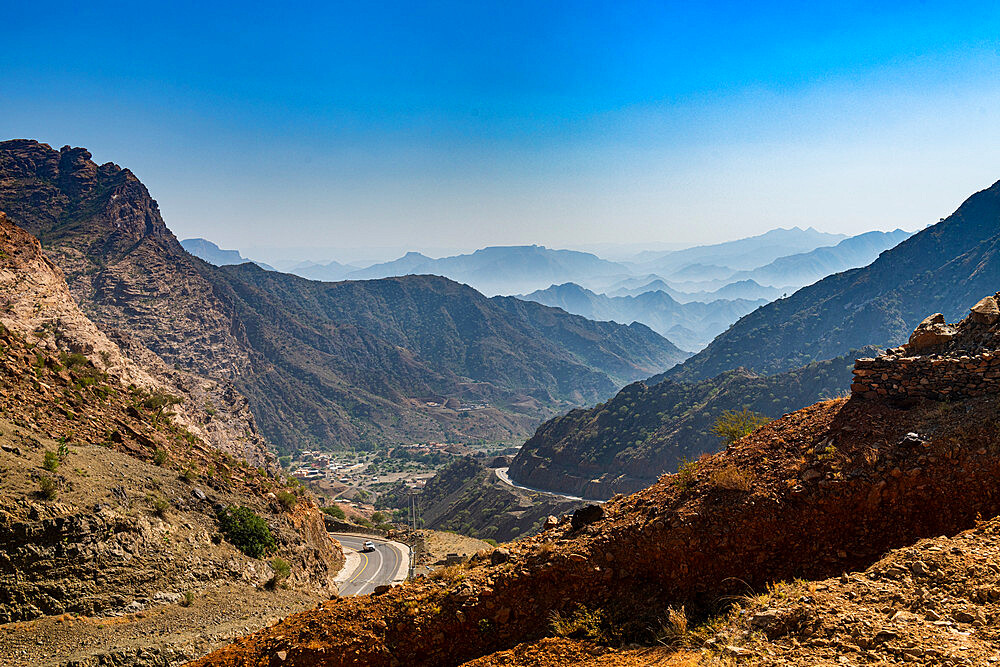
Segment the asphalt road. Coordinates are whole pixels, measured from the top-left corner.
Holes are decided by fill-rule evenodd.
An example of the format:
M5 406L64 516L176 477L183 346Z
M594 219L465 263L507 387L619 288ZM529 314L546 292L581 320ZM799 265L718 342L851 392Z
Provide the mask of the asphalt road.
M333 536L344 546L358 551L361 559L357 568L340 587L341 596L350 596L363 595L373 592L376 586L391 583L403 561L404 556L394 547L381 540L370 536L342 534L338 533ZM362 552L363 544L370 539L375 545L374 552Z
M505 467L495 469L495 473L500 481L510 486L524 490L539 493L560 497L569 500L597 504L603 504L606 500L594 499L590 499L532 487L522 485L515 482L509 477L509 468Z

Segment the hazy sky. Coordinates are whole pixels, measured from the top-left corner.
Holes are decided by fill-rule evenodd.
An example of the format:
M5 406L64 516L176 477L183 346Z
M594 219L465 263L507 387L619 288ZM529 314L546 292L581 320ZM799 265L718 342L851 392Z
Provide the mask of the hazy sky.
M0 135L88 147L98 162L113 161L134 171L157 199L168 224L180 238L203 235L225 247L453 247L532 243L561 247L596 243L712 242L795 224L848 233L899 227L917 229L950 213L965 197L1000 178L1000 3L787 3L465 2L446 3L162 3L0 3L4 39L0 55Z

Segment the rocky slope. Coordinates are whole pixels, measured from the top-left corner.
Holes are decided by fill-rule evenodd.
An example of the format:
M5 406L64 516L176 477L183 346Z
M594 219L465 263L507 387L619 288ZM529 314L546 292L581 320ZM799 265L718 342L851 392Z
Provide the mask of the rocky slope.
M49 258L64 271L71 291L87 315L133 359L152 354L162 359L162 370L183 374L174 379L205 393L196 400L212 404L213 421L229 425L224 431L257 440L256 430L244 417L252 411L264 435L282 450L368 444L379 441L463 438L515 439L544 417L565 406L590 402L613 393L617 386L670 367L685 356L667 341L645 328L597 325L557 310L538 308L529 315L511 315L507 308L445 279L415 278L329 285L247 266L214 267L187 254L164 224L154 200L132 173L113 164L96 165L84 149L55 150L32 140L0 141L0 206L12 221L40 239ZM491 406L474 414L426 408L439 397L468 397ZM551 330L566 333L566 341L546 339ZM367 315L366 308L377 309L378 317Z
M438 530L449 530L484 539L490 538L500 541L509 541L538 531L550 515L559 515L579 509L583 503L548 494L528 491L510 486L497 478L493 468L488 467L484 461L471 457L463 457L440 471L428 481L417 497L420 514L425 526ZM408 508L409 496L406 489L400 489L379 499L380 506L403 509Z
M820 579L870 567L890 550L911 545L921 538L954 534L1000 512L1000 495L992 481L1000 471L1000 431L994 418L1000 399L993 394L944 404L918 399L902 406L873 400L832 400L792 413L763 427L721 453L706 457L682 474L666 476L644 491L580 512L540 534L487 554L468 566L455 568L371 598L333 601L254 634L194 664L222 666L268 664L322 665L460 664L572 626L610 642L658 642L662 628L678 626L667 610L683 608L694 621L716 614L737 596L764 589L774 582L796 578ZM985 647L993 631L986 626L976 631ZM893 637L871 629L871 640L893 642ZM996 578L995 570L982 573L986 584ZM892 576L911 576L894 568Z
M617 493L631 493L651 485L662 473L675 471L684 462L718 450L725 445L710 428L725 411L747 409L774 419L820 398L845 394L851 380L851 372L858 353L770 376L761 376L741 368L708 380L690 383L673 381L659 376L627 386L612 399L589 409L578 409L544 423L520 449L509 469L513 480L525 485L588 498L608 498Z
M118 339L126 344L131 356L123 354L121 348L83 314L68 290L63 273L45 255L37 239L13 224L4 213L0 214L0 323L32 341L38 349L57 354L81 354L99 369L127 385L134 385L149 391L163 391L185 398L174 410L177 414L176 419L189 431L213 444L216 448L237 456L254 465L273 466L273 456L267 450L244 399L230 389L223 389L192 374L170 368L158 357L132 338L116 331ZM220 408L228 418L213 418Z
M200 603L197 611L170 612L185 595L251 603L269 595L261 589L275 574L266 560L248 557L220 537L217 511L230 506L248 506L264 516L276 541L276 553L289 563L288 589L264 604L272 610L268 615L225 612L227 624L258 624L336 593L333 578L344 561L338 545L327 537L320 512L309 499L288 495L282 505L277 494L286 490L267 468L258 468L215 447L205 436L212 416L174 385L165 384L128 357L78 309L59 270L43 254L39 241L0 215L0 477L0 635L6 664L61 664L71 654L87 665L103 659L139 664L165 664L202 654L232 635L232 628L209 639L220 610L214 603ZM124 645L109 635L106 643L80 636L65 642L47 633L36 635L29 646L19 640L64 613L99 618L120 617L122 630L148 610L174 618L153 635L136 631ZM204 641L173 631L198 617L207 632Z
M703 350L670 373L674 379L689 381L709 378L739 366L767 374L785 371L818 360L836 357L868 344L886 346L902 344L929 309L942 312L948 320L959 320L967 306L985 294L995 292L1000 276L1000 182L968 198L950 217L919 232L883 254L869 266L830 276L785 298L773 302L745 316Z
M290 512L276 498L283 485L262 471L219 451L170 419L156 399L163 394L123 385L84 358L44 351L38 344L2 326L0 336L0 464L0 624L0 638L11 664L64 664L41 660L74 655L90 665L104 658L136 664L168 664L206 652L229 634L200 642L172 635L171 625L155 636L139 635L127 646L112 646L79 636L68 646L53 635L40 634L33 645L14 651L7 640L51 623L44 618L65 614L94 617L122 616L123 629L150 609L158 613L190 593L199 598L211 594L250 602L268 595L261 587L275 574L266 560L248 557L219 537L218 510L228 506L248 506L264 516L277 543L277 553L290 564L289 592L266 619L336 593L333 580L343 561L339 546L327 537L319 509L304 497ZM199 614L209 636L219 609L203 603ZM174 662L153 660L167 646ZM243 617L229 613L229 623L240 622Z

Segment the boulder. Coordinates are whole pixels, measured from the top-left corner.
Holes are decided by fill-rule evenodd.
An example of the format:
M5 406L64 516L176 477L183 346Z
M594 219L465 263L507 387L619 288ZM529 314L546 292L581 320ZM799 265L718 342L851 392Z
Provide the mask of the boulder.
M604 510L601 505L591 504L577 510L573 513L571 523L573 529L578 529L586 525L594 523L604 517Z
M957 331L945 322L943 314L937 313L928 317L919 324L911 335L906 347L909 352L919 352L948 342L956 335Z
M501 547L493 550L490 554L490 561L492 565L498 565L507 562L510 558L510 551L505 548Z
M995 296L987 296L978 302L970 311L970 319L975 322L987 325L992 325L1000 321L1000 307Z

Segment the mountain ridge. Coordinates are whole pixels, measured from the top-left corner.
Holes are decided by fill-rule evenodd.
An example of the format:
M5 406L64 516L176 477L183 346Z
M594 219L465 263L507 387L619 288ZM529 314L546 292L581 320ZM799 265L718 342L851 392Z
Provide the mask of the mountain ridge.
M450 281L419 279L393 283L437 288L437 300L454 295L453 310L427 307L424 298L409 298L410 339L422 341L423 350L448 353L449 364L439 364L372 333L358 322L337 322L306 304L336 304L332 296L352 290L359 303L376 303L389 283L317 283L285 274L267 272L251 264L218 268L187 253L168 229L148 191L132 173L113 164L95 165L86 149L65 147L60 152L32 140L0 142L0 206L14 222L42 239L46 254L64 271L72 293L86 314L113 338L133 339L179 371L193 372L224 390L245 394L262 432L280 449L341 446L371 446L381 441L463 438L512 439L525 433L535 421L569 405L595 400L624 383L665 369L686 356L653 332L590 324L558 310L537 317L555 321L558 329L597 341L589 361L538 334L538 323L512 317L497 304ZM443 394L466 395L477 403L485 395L491 406L466 412L425 407L426 399ZM461 337L436 340L458 320L468 323L471 346ZM530 377L529 366L544 380L520 387L507 380ZM474 352L471 366L454 354L456 344ZM614 380L598 366L607 361ZM465 379L462 368L479 369ZM340 300L341 313L353 304Z

